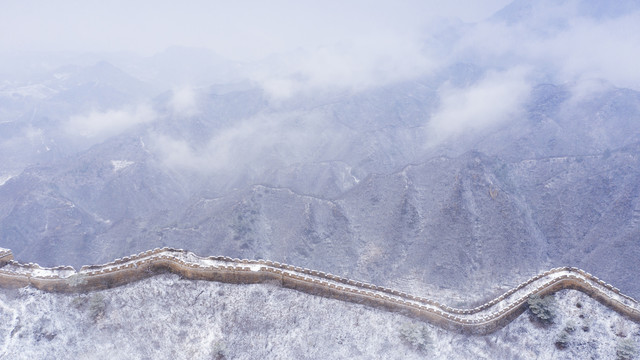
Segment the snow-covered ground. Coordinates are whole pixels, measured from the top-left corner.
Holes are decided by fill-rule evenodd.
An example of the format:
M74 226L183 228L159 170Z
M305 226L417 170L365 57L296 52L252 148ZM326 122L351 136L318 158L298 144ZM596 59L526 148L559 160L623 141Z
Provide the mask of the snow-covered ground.
M10 174L4 174L0 175L0 186L4 185L7 181L11 179L14 175Z
M32 288L14 290L0 289L0 359L6 359L242 359L527 359L570 359L581 358L616 359L616 344L626 337L640 343L640 327L578 291L564 290L555 295L558 309L555 324L545 327L531 321L527 312L496 333L484 336L465 335L447 331L402 315L360 305L310 295L268 284L248 285L223 284L214 282L185 280L175 275L161 275L122 287L85 294L60 294L43 292ZM555 342L568 326L576 329L568 335L566 349L557 349Z
M125 168L133 164L134 164L134 162L125 160L111 160L111 164L116 172Z

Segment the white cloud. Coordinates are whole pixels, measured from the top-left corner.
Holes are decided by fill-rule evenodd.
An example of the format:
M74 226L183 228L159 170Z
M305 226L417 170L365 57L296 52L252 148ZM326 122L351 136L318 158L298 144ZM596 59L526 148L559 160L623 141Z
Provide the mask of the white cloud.
M344 42L312 49L303 49L272 58L251 72L250 77L262 86L269 95L275 99L287 98L295 94L319 91L346 90L358 91L371 87L411 78L432 72L436 67L436 63L422 52L422 44L418 36L402 36L398 34L377 34L365 39L360 39L356 42Z
M617 86L640 90L640 67L636 66L636 60L640 55L640 38L636 34L640 33L640 12L636 11L619 16L585 16L576 1L556 2L542 1L534 2L528 14L514 22L495 20L483 22L468 28L457 37L450 49L448 62L463 61L489 67L503 67L528 66L547 77L547 81L556 83L575 82L584 79L598 78L607 80Z
M516 68L501 72L491 71L477 82L466 87L454 87L447 83L439 89L440 105L437 112L432 116L427 125L428 136L434 144L465 132L470 132L501 124L509 120L518 118L523 110L523 105L526 101L530 93L531 87L527 78L529 71L524 68Z
M571 96L568 100L565 105L570 108L577 105L583 101L589 101L594 96L598 96L605 92L612 91L613 85L607 81L595 78L585 78L571 83L566 87L570 90Z
M170 108L174 115L182 116L187 117L195 115L199 112L197 100L196 92L193 88L187 87L181 87L173 90L171 99L169 100L169 104Z
M193 171L206 174L222 173L231 178L235 175L249 173L258 174L264 171L298 162L313 160L323 160L314 158L320 154L330 156L338 153L340 149L334 149L341 143L343 134L327 127L320 116L293 113L282 115L260 115L218 131L203 147L195 148L186 140L174 138L164 134L153 134L150 147L170 168Z
M575 101L606 88L610 84L640 90L640 67L636 65L640 50L640 12L604 16L584 11L583 7L592 5L590 1L522 0L513 3L530 6L506 21L495 18L474 24L465 23L448 17L460 16L467 20L480 20L507 1L497 0L467 4L462 0L448 3L412 0L391 3L365 1L306 3L277 0L267 3L251 0L250 5L231 3L225 4L197 1L185 6L164 3L149 7L154 14L175 16L146 16L144 20L117 7L96 4L79 6L84 18L72 12L59 18L49 16L59 5L44 5L40 8L46 24L78 20L87 30L82 38L72 40L61 27L50 26L55 32L38 31L19 37L3 39L8 50L23 43L38 48L58 37L67 39L69 44L85 49L83 39L92 44L158 50L170 44L208 47L227 57L255 62L238 66L238 70L263 87L272 100L277 101L301 94L311 96L333 91L355 91L435 73L455 63L470 63L486 73L483 78L463 88L446 83L439 88L440 105L426 126L430 137L437 141L503 123L520 116L533 84L545 82L569 85ZM328 145L308 134L329 132L320 122L307 121L300 126L289 115L256 117L220 131L205 146L196 148L183 139L157 135L155 145L170 165L198 169L227 169L251 164L276 164L287 155L294 161L305 157L313 148ZM134 125L152 121L155 115L149 106L73 116L66 125L67 133L90 138L105 137L119 133ZM199 97L192 87L174 89L168 105L176 118L198 114ZM20 20L16 13L38 24L33 8L15 3L3 16L5 28L34 26ZM113 30L112 19L117 14L126 25ZM158 24L154 19L175 19ZM605 1L593 8L608 6Z
M71 117L65 124L65 129L68 134L81 137L103 139L120 133L136 125L153 121L157 117L154 111L149 105L143 104L136 107L117 110L99 111L93 111L85 115L76 115Z
M345 38L316 47L309 44L302 49L275 59L250 75L275 99L286 98L298 93L344 89L356 91L433 72L459 62L475 64L488 69L527 67L538 77L534 81L559 83L576 82L585 79L602 78L617 86L640 90L640 67L636 66L636 59L640 58L640 21L640 12L602 16L584 10L593 7L585 2L540 0L516 2L525 5L522 13L505 15L508 19L493 18L474 24L465 24L459 21L430 18L420 22L407 15L408 25L403 26L396 22L389 24L376 17L380 22L380 29L367 28L367 33L354 29L346 33Z
M632 88L640 90L640 69L637 65L637 60L640 56L640 39L637 35L640 31L640 11L623 17L600 22L588 19L578 19L571 22L571 27L552 38L533 43L529 51L529 56L535 60L534 54L542 57L544 53L559 70L564 78L559 80L574 80L584 78L603 78L618 86Z

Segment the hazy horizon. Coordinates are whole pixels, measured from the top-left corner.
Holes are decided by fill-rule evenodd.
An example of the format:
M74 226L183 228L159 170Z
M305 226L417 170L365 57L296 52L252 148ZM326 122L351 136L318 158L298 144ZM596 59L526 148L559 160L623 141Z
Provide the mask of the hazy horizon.
M405 36L414 36L432 22L447 18L459 18L463 21L472 22L482 20L506 4L507 0L486 0L469 3L459 0L445 3L434 1L406 1L394 2L346 1L301 2L295 1L190 1L182 3L167 1L115 1L107 3L92 0L88 1L63 1L59 2L35 1L11 2L3 5L3 11L0 15L0 31L6 36L0 37L0 49L8 52L23 51L132 52L147 56L160 52L171 46L181 46L207 48L230 60L255 61L276 53L286 52L302 47L332 46L337 43L359 43L380 36L396 39Z

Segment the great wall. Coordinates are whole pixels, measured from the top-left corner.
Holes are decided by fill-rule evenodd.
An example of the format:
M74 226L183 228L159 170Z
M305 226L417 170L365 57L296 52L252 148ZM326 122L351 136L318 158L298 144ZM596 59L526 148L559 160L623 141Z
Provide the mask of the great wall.
M451 330L477 334L486 334L500 329L525 311L529 297L533 295L543 296L564 289L573 289L583 292L612 309L636 322L640 322L640 304L632 298L623 294L616 288L580 269L566 267L552 269L533 277L485 304L469 309L454 308L429 299L415 296L406 293L321 272L265 260L244 260L225 257L200 257L188 251L165 248L151 250L102 265L84 266L78 271L68 266L45 268L33 263L25 264L14 261L11 250L0 248L0 287L10 288L30 286L46 291L63 292L84 292L112 288L165 272L175 273L187 279L215 281L240 284L271 283L307 293L380 308L418 318Z

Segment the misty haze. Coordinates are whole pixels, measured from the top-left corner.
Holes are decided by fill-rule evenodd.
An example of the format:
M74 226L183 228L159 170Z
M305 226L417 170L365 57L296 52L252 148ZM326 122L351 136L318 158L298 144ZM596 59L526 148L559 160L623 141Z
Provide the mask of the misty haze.
M0 358L187 358L191 359L458 358L637 358L640 329L640 249L640 0L521 0L369 2L217 1L61 2L33 1L0 4L0 248L14 260L0 261ZM245 259L291 264L308 275L331 274L464 309L479 307L517 287L512 298L514 315L482 334L452 329L386 305L380 307L345 296L267 281L211 280L182 270L150 268L143 278L81 290L80 273L41 267L98 265L165 246L177 264L191 261L204 267L217 265L189 254ZM543 279L574 279L573 272L605 286L598 296L588 285L558 285L537 293L524 285L530 278L556 268ZM52 291L27 279L41 271L73 282L70 291ZM541 319L534 301L554 298L555 320Z

